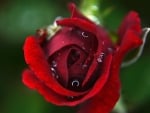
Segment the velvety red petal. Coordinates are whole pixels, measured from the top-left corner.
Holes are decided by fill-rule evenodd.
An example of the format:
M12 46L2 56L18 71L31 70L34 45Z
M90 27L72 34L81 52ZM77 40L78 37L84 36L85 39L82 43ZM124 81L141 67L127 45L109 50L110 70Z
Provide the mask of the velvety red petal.
M119 97L120 93L120 86L119 73L120 67L118 64L116 68L113 64L117 59L115 59L117 58L113 59L113 61L111 65L112 66L109 74L110 74L106 84L101 88L103 89L99 91L99 93L92 98L87 102L82 105L81 106L78 112L79 113L109 113L113 108Z
M64 47L75 45L81 48L82 50L83 43L84 45L82 38L80 37L78 37L68 32L72 32L68 30L70 29L68 28L64 28L59 32L58 32L56 36L53 38L47 43L46 50L48 54L48 56L51 56L52 55L63 48L66 48ZM87 52L89 51L84 50Z
M65 51L65 49L62 54L60 50L59 55L60 53L59 57L54 57L54 60L57 64L57 70L58 74L57 72L58 75L56 75L60 77L60 82L66 87L68 82L69 76L68 75L68 71L67 60L69 53L69 51ZM62 59L63 57L63 61Z
M79 48L75 47L70 47L70 50L74 50L73 49L79 52L80 56L76 62L67 68L69 68L69 74L70 76L68 77L73 78L77 78L75 77L83 79L87 70L85 69L83 69L82 65L84 61L85 58L86 60L87 54L85 54L85 52Z
M117 58L122 59L129 51L138 47L142 44L142 41L140 37L138 35L137 37L137 33L136 35L133 30L128 30L125 34L122 40L120 47L118 49L118 54L121 56Z
M32 36L31 36L27 38L24 45L24 54L26 62L29 66L33 72L34 72L38 79L40 79L43 83L54 91L61 95L68 96L78 96L83 94L86 92L82 92L82 93L70 91L61 86L55 79L52 75L52 73L50 69L50 67L46 59L46 55L45 57L43 50L42 49L35 38Z
M130 12L129 13L124 19L119 29L118 33L120 38L122 39L124 36L126 32L126 31L131 30L137 35L140 36L142 32L141 30L141 26L140 19L137 12L132 11Z
M60 105L63 106L67 104L67 102L70 102L68 101L67 101L66 97L59 95L58 94L54 92L46 86L44 85L42 81L38 80L35 75L31 70L27 69L25 71L24 69L23 75L23 79L22 79L24 84L30 88L33 89L37 90L47 101L56 105Z
M62 20L58 20L56 21L58 25L72 27L77 27L86 31L90 32L94 34L97 34L97 30L96 25L92 24L85 20L78 18L66 18Z
M83 18L83 16L77 9L75 4L73 3L69 3L68 6L69 9L72 14L71 16L72 18L76 17L79 18Z
M81 106L81 107L77 113L110 113L110 112L113 108L117 101L119 97L119 89L118 87L119 83L117 83L118 81L113 79L109 79L108 83L105 86L101 92L100 92L95 96L87 102L82 105Z
M67 104L70 106L74 106L82 103L86 100L86 103L88 99L94 96L102 89L106 82L110 73L110 68L112 59L112 55L108 55L107 59L106 57L107 64L106 62L104 66L106 67L103 71L103 73L100 78L99 78L95 84L87 94L80 99L79 100L75 100ZM116 82L118 79L115 79ZM117 75L116 75L117 77L119 76ZM87 112L82 112L85 113ZM110 90L112 89L108 89ZM112 91L108 91L110 92Z
M87 18L79 11L78 10L76 7L77 6L73 3L69 3L68 6L70 11L72 15L71 14L71 18L80 18L85 20L93 24L94 24L92 21Z

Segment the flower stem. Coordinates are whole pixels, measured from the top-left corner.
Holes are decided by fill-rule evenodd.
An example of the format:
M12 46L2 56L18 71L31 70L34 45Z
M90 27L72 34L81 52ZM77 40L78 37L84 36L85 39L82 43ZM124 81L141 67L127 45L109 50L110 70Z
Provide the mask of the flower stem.
M91 20L97 23L97 24L101 24L101 20L102 19L98 18L98 16L100 12L100 10L99 9L101 0L83 0L81 3L80 8L81 12L87 17Z

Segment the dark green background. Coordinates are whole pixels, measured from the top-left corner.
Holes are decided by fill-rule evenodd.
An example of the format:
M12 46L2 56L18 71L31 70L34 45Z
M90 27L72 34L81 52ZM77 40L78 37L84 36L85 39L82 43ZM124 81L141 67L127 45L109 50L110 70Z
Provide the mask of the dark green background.
M0 0L0 113L57 113L73 113L66 107L57 107L48 103L36 92L30 90L23 85L21 81L21 72L26 66L25 61L24 63L22 48L25 37L31 34L34 34L37 29L52 23L56 16L62 16L64 17L69 16L66 5L69 0L7 0ZM124 100L125 101L130 113L150 113L150 108L149 110L150 102L150 37L149 35L142 57L134 64L128 67L121 70L122 89ZM109 7L114 7L114 9L110 15L104 19L106 27L110 30L117 31L117 29L121 20L126 13L131 10L135 10L139 12L142 22L142 26L145 27L150 26L150 2L147 0L103 0L102 9ZM80 0L73 0L79 4Z

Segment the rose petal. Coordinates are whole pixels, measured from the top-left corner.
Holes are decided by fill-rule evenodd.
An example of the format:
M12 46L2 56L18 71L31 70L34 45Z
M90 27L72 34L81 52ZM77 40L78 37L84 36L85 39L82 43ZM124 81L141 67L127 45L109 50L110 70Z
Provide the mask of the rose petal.
M77 9L75 4L73 3L69 3L68 7L72 15L71 14L71 18L80 18L85 20L95 25L92 21L87 18L82 14L81 13L81 12L77 10L79 9Z
M87 102L83 104L84 105L80 107L82 108L80 108L78 113L109 113L113 108L119 97L120 92L119 91L120 87L119 89L118 87L120 84L118 79L114 79L113 77L111 78L110 78L102 90L103 91L101 91L95 96ZM115 73L117 74L112 76L117 76L117 77L114 78L118 78L118 75L119 74Z
M52 103L56 105L62 105L60 106L67 105L64 103L68 101L67 100L66 97L59 95L58 94L54 92L46 86L44 85L42 81L38 80L35 75L31 70L27 69L25 71L24 69L23 76L23 83L30 88L33 89L37 90L40 94L44 96L44 97L47 101Z
M122 59L125 55L125 54L131 50L136 48L140 46L142 43L142 41L138 35L137 37L137 33L136 35L134 31L129 29L128 32L127 30L122 40L120 47L118 48L118 52L120 53L117 53L121 56L117 58Z
M63 86L67 87L68 82L69 78L68 71L67 61L69 53L69 51L65 51L65 49L62 53L61 51L57 54L55 54L59 56L54 56L54 59L53 59L57 64L56 71L58 72L56 72L60 78L58 81L60 81L63 85Z
M76 92L70 91L61 86L57 81L53 78L52 73L50 70L50 67L46 59L46 57L43 52L43 51L40 46L37 42L37 40L32 36L31 36L27 38L24 45L24 54L27 65L28 64L32 71L34 71L34 72L38 79L39 79L44 82L43 83L54 91L61 95L68 96L78 96L84 94L86 93L84 92Z
M140 36L142 32L141 31L141 26L140 19L137 12L132 11L130 12L129 13L124 19L119 29L118 33L120 38L122 39L124 36L126 32L126 31L131 30L137 35Z
M94 113L92 112L97 113L109 113L113 108L119 97L120 93L120 85L119 74L120 66L116 67L112 64L116 62L118 57L116 57L113 61L110 67L115 67L115 71L114 68L108 69L111 70L109 74L110 74L106 84L103 87L102 85L102 90L99 90L99 93L92 98L87 102L83 104L84 105L80 107L82 108L80 108L78 113ZM104 81L106 79L105 77Z
M95 24L92 24L83 19L77 18L66 18L62 20L58 20L56 21L58 25L72 27L77 27L86 31L90 32L94 34L97 34L97 29Z
M83 79L85 75L82 75L86 73L87 69L84 70L82 65L84 61L88 55L82 50L79 48L75 47L71 47L71 50L76 50L79 54L80 55L76 62L75 63L68 67L69 71L70 75L69 73L70 76L68 77L72 78L76 77L81 78Z
M48 55L49 56L51 56L55 53L63 48L68 47L66 46L71 46L75 45L81 48L81 50L83 45L84 45L83 39L80 37L78 36L77 38L77 34L73 34L69 29L70 28L64 28L58 33L57 34L57 35L48 42L45 48ZM89 49L84 50L88 53L89 51Z

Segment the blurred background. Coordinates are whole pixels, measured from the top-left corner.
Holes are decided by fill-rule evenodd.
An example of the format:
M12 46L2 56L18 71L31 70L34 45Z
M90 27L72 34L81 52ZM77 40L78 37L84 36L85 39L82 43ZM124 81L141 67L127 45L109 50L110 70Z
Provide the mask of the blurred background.
M72 0L9 0L0 0L0 113L62 113L71 113L73 109L65 107L57 107L48 103L36 92L30 90L23 85L21 79L21 75L22 71L26 66L23 55L22 47L26 36L30 35L35 33L36 29L46 26L52 23L54 19L58 16L66 17L70 15L67 9L66 4ZM124 100L129 111L128 113L150 113L150 108L149 110L150 102L150 35L149 35L142 57L134 64L121 70L122 90ZM108 7L113 7L113 11L104 20L106 28L112 31L116 32L119 25L123 17L128 11L133 10L138 11L141 18L143 28L144 27L150 27L150 6L149 8L150 1L146 0L138 1L132 0L103 0L101 8L104 9ZM75 3L80 4L81 0L74 0Z

